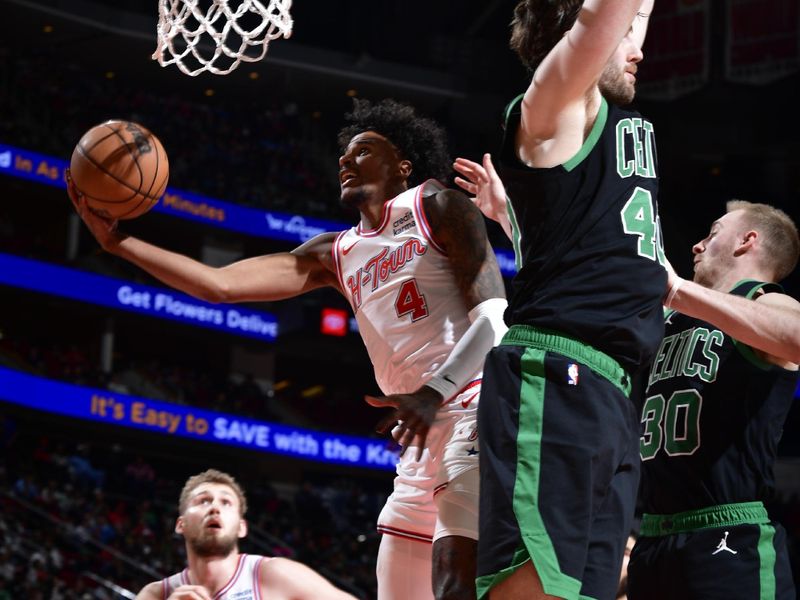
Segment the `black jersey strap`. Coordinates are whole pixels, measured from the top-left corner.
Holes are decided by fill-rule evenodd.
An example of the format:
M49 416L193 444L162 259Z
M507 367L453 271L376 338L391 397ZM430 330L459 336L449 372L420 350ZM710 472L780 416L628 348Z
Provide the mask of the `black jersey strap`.
M764 293L784 293L783 287L776 283L765 282L749 279L744 279L736 283L730 293L734 295L742 296L748 299L752 299L760 289Z
M508 131L508 125L512 114L516 108L516 112L521 113L520 106L525 93L521 93L508 103L504 110L503 115L503 121L502 125L504 130Z
M766 293L784 293L783 287L778 284L749 279L745 279L736 283L730 293L736 295L744 297L748 299L753 299L759 291ZM753 365L762 370L767 370L777 367L774 365L764 360L755 351L752 347L732 338L734 345L739 353Z

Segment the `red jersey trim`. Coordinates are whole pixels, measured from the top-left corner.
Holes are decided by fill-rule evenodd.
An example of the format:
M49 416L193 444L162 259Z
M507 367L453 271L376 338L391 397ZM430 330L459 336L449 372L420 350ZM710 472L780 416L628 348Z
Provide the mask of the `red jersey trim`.
M342 255L340 248L342 239L348 230L339 232L335 239L331 249L332 257L336 272L337 279L341 287L342 293L346 293L346 288L344 284L343 275L343 271L341 263Z
M379 524L378 523L377 530L380 533L417 541L425 543L432 543L432 536L427 535L396 528L387 525Z
M374 237L380 235L389 223L389 218L391 206L394 202L403 192L395 197L384 202L382 209L382 219L377 228L369 230L364 230L360 221L355 229L355 233L363 237Z
M423 207L422 200L423 196L422 193L426 185L431 182L439 184L435 179L429 179L419 186L417 192L414 202L414 209L418 216L419 228L422 234L438 252L446 256L447 253L439 242L438 243L434 236Z
M254 600L261 600L261 578L260 569L262 564L265 560L265 557L261 557L257 562L254 568L253 577L253 586Z
M220 598L226 594L229 589L231 589L238 579L242 572L244 566L246 554L240 554L236 570L229 581L214 597L215 600Z

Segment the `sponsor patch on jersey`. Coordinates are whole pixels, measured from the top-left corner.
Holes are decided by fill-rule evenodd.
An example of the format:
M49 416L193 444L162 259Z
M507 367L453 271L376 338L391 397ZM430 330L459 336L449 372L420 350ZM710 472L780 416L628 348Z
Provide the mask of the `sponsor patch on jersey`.
M567 369L567 384L577 386L579 381L579 369L578 364L574 363L569 363Z
M409 210L401 217L397 219L392 222L392 230L394 235L398 235L403 232L416 226L415 220L414 220L412 212Z

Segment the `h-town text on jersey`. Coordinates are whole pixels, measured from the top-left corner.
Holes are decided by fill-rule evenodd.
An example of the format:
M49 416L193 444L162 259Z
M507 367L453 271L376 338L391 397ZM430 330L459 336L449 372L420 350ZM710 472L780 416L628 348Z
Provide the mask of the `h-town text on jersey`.
M415 257L424 255L428 248L420 239L413 238L407 240L403 245L391 251L385 247L377 254L366 261L364 265L357 270L355 275L347 278L347 284L353 300L353 305L357 308L362 304L362 288L368 286L370 291L375 291L388 279L390 275L399 271L412 261Z

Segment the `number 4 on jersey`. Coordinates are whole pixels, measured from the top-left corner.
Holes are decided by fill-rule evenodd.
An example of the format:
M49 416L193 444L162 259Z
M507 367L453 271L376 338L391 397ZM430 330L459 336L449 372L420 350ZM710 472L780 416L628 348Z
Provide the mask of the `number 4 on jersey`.
M623 229L626 234L638 236L638 255L655 260L664 266L665 258L658 216L654 209L651 191L636 186L634 191L622 209L621 214Z
M428 316L429 312L425 298L420 291L415 278L404 282L400 288L395 303L398 318L410 314L412 322Z

